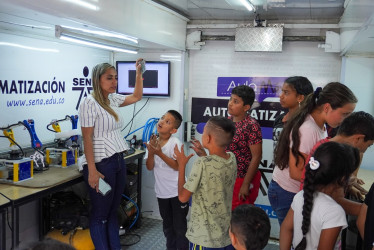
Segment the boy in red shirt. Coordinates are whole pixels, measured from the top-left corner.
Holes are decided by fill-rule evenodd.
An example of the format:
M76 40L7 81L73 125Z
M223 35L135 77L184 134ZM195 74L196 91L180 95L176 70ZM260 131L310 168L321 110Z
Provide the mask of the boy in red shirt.
M251 87L244 85L233 88L230 99L228 103L228 109L229 117L235 124L235 134L231 143L227 146L226 151L234 153L237 163L237 176L234 188L232 206L233 209L242 204L254 204L260 187L261 175L258 169L262 156L262 137L261 128L258 122L249 115L249 111L255 99L255 95L254 91ZM191 148L200 156L206 155L204 150L199 141L193 139Z

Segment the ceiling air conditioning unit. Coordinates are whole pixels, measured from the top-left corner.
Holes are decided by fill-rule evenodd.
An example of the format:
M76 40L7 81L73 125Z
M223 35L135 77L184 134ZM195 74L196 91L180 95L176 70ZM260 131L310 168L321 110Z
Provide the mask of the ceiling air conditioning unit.
M240 52L282 52L283 28L281 24L280 27L242 27L236 28L235 41L235 51Z

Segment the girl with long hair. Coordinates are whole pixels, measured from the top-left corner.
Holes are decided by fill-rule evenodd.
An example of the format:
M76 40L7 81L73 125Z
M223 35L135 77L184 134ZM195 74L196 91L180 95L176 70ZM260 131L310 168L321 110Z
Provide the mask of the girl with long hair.
M314 145L320 140L327 137L327 132L324 124L327 123L332 127L336 127L340 125L343 120L353 112L357 103L357 99L350 89L341 83L333 82L326 85L323 89L319 87L315 90L313 94L308 95L301 106L288 121L282 131L274 153L274 158L275 166L272 179L268 189L269 195L269 200L273 210L277 215L279 223L281 224L289 209L294 196L299 190L301 177L305 164L307 158Z
M275 119L273 127L273 140L274 150L278 142L280 134L289 118L299 109L304 100L309 94L313 93L313 87L310 81L306 77L300 76L292 76L285 80L281 90L280 99L280 104L282 108L286 109L287 111L277 116ZM273 168L274 166L274 160L273 162Z
M291 249L292 242L292 249L298 250L311 249L339 249L339 243L338 238L341 230L347 227L346 215L343 209L332 197L333 193L339 188L347 186L350 175L357 169L360 163L360 157L358 149L348 145L335 142L327 142L318 147L316 151L306 166L306 173L304 187L303 191L296 194L289 211L281 226L280 235L280 250Z

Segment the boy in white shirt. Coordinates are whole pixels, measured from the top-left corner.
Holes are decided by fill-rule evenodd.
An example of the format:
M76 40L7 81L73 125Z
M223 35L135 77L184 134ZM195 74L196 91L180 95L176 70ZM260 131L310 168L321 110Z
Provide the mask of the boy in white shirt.
M179 112L173 110L169 110L161 117L157 125L158 137L153 135L148 143L146 143L147 150L146 159L146 166L148 170L154 170L155 180L155 191L159 206L160 214L163 220L163 229L166 240L166 245L167 249L176 249L181 250L188 249L188 241L186 237L187 223L186 217L189 209L188 202L184 203L181 203L178 198L178 164L174 157L174 148L177 144L178 147L182 146L180 140L172 135L176 133L182 121L182 117Z

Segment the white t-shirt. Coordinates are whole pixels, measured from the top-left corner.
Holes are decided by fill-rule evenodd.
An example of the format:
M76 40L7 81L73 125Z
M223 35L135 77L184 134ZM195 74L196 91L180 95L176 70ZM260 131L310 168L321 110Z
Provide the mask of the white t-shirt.
M94 161L98 164L102 159L107 158L117 153L127 150L129 147L124 138L121 132L124 122L119 110L119 106L124 102L125 96L117 94L111 94L107 97L110 101L110 107L118 114L118 121L102 107L97 102L92 95L87 96L80 105L79 110L79 118L81 127L94 127L93 140ZM80 159L79 169L82 170L82 165L87 163L84 155Z
M155 183L155 189L156 197L161 198L172 198L178 196L178 171L173 169L164 162L159 156L155 155L154 158L154 169ZM182 144L178 138L171 136L168 141L161 149L163 153L170 158L175 159L173 156L174 154L174 149L175 145L178 145L179 150ZM146 150L145 159L149 158L148 157L148 150Z
M337 203L329 196L321 192L316 192L314 195L313 208L311 213L311 217L310 230L306 235L307 245L306 249L317 249L318 247L320 236L322 230L341 226L343 229L347 227L347 223L346 216L345 212L341 206ZM294 224L294 232L293 239L292 243L294 248L301 242L303 236L301 228L302 226L302 212L304 200L303 195L303 191L299 191L295 196L291 205L294 212L294 216L293 220ZM336 245L334 249L339 249L340 240L338 238Z
M300 142L299 151L307 155L308 155L318 141L327 137L327 132L325 128L321 129L315 122L312 116L308 115L305 120L303 124L299 127ZM272 178L285 190L289 192L296 193L300 190L300 181L295 180L290 177L289 167L282 170L275 166ZM290 147L291 149L293 143L290 134L290 141L291 139Z

